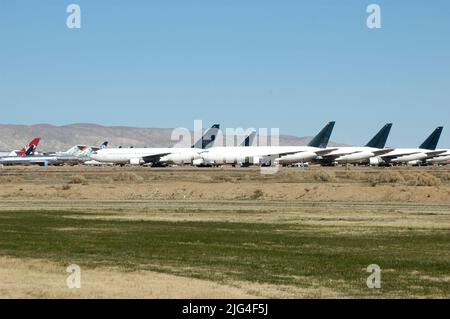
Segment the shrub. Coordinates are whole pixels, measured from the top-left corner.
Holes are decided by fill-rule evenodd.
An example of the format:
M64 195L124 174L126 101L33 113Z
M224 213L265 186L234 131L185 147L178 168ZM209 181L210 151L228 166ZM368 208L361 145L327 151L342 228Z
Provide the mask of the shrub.
M6 183L10 183L14 181L14 178L11 176L0 176L0 184Z
M349 171L342 174L342 178L348 179L349 180L358 181L365 180L366 178L366 174L363 173L358 171Z
M407 184L411 186L437 186L441 184L441 180L438 178L428 173L421 173L413 176L408 180Z
M87 185L88 183L87 179L82 175L75 175L77 176L72 176L70 182L68 183L73 184L78 184Z
M115 180L113 181L128 182L139 182L137 183L143 182L144 178L132 172L121 172L113 178Z
M323 170L318 170L320 171L316 171L312 174L312 178L316 181L323 182L330 182L334 180L335 180L335 176L334 172L327 171Z
M233 182L234 180L231 176L225 175L216 175L218 176L211 177L211 181L222 182Z
M397 172L392 172L384 171L378 174L373 174L368 178L369 183L373 186L379 183L402 183L404 182L404 178L401 174Z
M253 193L250 198L254 200L262 198L264 196L264 192L260 189L256 189Z

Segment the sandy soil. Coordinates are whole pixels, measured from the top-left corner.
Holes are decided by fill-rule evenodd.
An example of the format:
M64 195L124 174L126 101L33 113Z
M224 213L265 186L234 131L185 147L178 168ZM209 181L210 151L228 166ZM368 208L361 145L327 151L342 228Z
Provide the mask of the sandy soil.
M81 289L68 289L66 282L67 274L64 267L44 260L27 260L5 257L0 257L0 298L128 298L251 298L256 296L249 293L244 289L215 283L208 281L182 277L148 271L136 272L123 272L117 269L106 268L88 269L81 268Z
M348 171L333 168L302 171L293 168L281 170L278 174L265 176L255 169L174 169L128 168L123 169L70 167L58 168L23 168L5 167L0 170L0 200L109 200L133 201L146 200L200 200L207 201L234 200L303 201L317 201L405 203L450 204L450 169L415 169L399 171L408 174L428 172L444 176L443 182L435 186L409 186L404 183L381 183L374 186L367 182L367 176L379 174L381 169L359 169ZM337 176L334 180L329 182L311 181L311 174L324 171L331 172ZM78 184L73 182L78 177Z

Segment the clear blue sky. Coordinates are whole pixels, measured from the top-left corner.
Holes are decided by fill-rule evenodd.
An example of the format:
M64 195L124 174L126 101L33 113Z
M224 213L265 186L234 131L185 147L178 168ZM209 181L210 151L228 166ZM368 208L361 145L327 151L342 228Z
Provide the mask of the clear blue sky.
M45 123L60 125L80 122L147 127L193 127L193 119L203 119L205 126L218 121L226 127L279 127L282 133L302 136L315 134L328 120L337 120L333 140L356 145L364 143L386 122L393 121L394 125L388 144L392 146L417 146L438 125L446 126L439 146L450 148L450 0L423 1L295 0L178 0L153 1L49 0L32 1L18 0L1 0L0 5L0 123L28 124ZM371 3L380 4L382 11L382 30L369 30L366 26L366 6ZM71 3L80 4L82 12L82 29L72 31L66 27L66 7Z

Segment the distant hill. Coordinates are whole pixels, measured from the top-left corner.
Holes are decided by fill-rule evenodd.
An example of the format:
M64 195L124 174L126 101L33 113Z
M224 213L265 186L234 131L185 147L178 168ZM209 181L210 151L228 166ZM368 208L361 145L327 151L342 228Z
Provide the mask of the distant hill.
M65 150L77 144L98 145L105 141L109 141L111 147L116 147L120 146L127 147L166 147L171 146L176 143L171 140L172 128L141 128L116 126L110 127L93 124L74 124L62 126L56 126L47 124L25 125L4 125L0 124L0 150L7 151L20 149L34 137L41 137L41 142L38 149L43 152L61 150ZM311 137L300 137L285 135L280 135L280 145L292 146L293 145L306 145L311 139ZM330 146L343 145L330 142Z

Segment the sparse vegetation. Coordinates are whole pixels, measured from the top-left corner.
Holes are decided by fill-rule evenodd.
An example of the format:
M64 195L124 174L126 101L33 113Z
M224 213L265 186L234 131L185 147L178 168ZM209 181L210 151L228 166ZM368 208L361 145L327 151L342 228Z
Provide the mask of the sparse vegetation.
M341 173L339 177L345 180L354 181L360 181L367 180L367 176L363 172L357 171L347 171L343 173Z
M88 185L88 181L85 176L81 175L75 175L73 176L72 176L69 183L72 184L77 184Z
M408 175L407 180L407 184L410 186L439 186L441 183L441 179L432 175L431 174L422 172L422 173L415 174L411 175Z
M329 171L325 170L319 170L313 172L312 177L315 181L324 182L331 182L335 180L335 176L334 172Z
M0 176L0 184L10 183L14 181L12 176Z
M403 176L400 173L392 171L383 171L383 172L371 174L368 179L369 184L373 186L374 186L378 184L389 183L403 183L405 180Z
M120 172L120 173L114 176L113 179L114 181L125 182L135 182L139 183L143 182L144 178L141 176L133 172Z
M264 197L264 193L261 189L258 189L254 190L254 191L250 197L250 199L255 200L259 199L263 197Z

